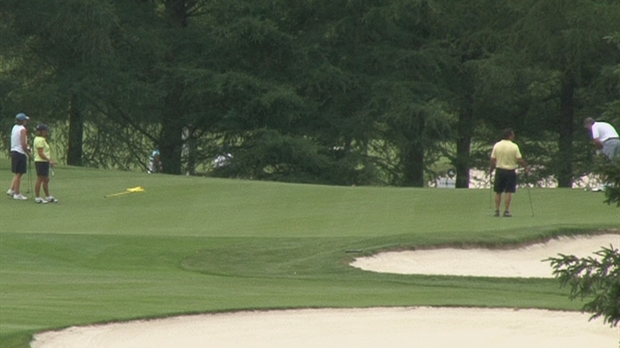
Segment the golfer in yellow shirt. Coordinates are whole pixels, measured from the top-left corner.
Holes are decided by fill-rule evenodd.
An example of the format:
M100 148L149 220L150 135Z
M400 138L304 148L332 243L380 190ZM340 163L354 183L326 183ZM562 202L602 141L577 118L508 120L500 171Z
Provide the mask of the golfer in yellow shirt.
M51 153L49 145L46 140L49 130L48 126L44 124L39 124L36 129L36 136L34 140L34 152L35 156L34 158L37 175L37 180L35 186L35 193L36 195L35 202L41 204L45 204L49 202L58 202L49 192L49 179L50 167L55 165L55 162L51 159L50 154ZM41 186L43 188L46 198L41 198L40 196Z
M526 161L522 157L518 145L514 143L515 135L512 129L508 128L503 131L502 140L496 143L493 147L491 155L490 168L491 174L495 169L495 180L493 188L495 194L495 216L500 217L500 207L502 199L502 194L505 193L504 204L504 210L503 217L512 217L510 209L512 194L516 192L517 180L516 170L520 163L526 170L528 170Z

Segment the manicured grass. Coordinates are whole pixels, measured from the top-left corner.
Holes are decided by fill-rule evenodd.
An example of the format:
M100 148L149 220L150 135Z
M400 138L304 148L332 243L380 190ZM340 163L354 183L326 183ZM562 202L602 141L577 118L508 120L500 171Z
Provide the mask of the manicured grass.
M582 304L567 300L567 293L552 279L513 279L375 274L347 266L354 257L381 250L443 245L473 244L495 246L507 243L521 243L562 234L572 234L620 226L619 209L602 204L603 194L564 189L531 189L535 217L531 217L527 191L521 190L514 198L513 219L492 218L489 190L459 190L316 186L158 175L64 167L56 169L51 188L62 203L39 206L31 200L20 203L0 196L0 342L7 347L26 347L32 333L46 329L101 322L166 316L174 314L273 308L399 306L420 305L514 307L576 309ZM11 178L7 162L0 159L0 188L7 190ZM103 197L138 185L147 191L111 198ZM27 191L28 181L26 176L21 189Z

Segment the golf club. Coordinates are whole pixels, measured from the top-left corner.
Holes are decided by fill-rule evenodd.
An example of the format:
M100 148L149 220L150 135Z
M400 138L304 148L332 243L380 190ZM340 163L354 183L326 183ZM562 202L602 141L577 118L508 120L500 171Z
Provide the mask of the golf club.
M529 176L527 172L526 171L525 177L526 175L526 186L528 194L530 204L531 212L531 217L534 217L534 213L533 206L530 189Z
M51 194L51 191L52 183L55 182L55 173L51 166L50 167L50 173L51 177L49 185L50 186L49 188ZM59 204L59 203L58 199L54 198L53 203ZM56 192L55 193L56 195Z
M33 191L32 184L33 186L32 179L32 164L31 166L32 159L30 156L28 159L28 166L27 170L28 174L28 181L27 194L31 194Z
M493 212L494 207L493 202L493 174L491 171L489 175L490 177L490 196L489 200L490 204L490 208Z

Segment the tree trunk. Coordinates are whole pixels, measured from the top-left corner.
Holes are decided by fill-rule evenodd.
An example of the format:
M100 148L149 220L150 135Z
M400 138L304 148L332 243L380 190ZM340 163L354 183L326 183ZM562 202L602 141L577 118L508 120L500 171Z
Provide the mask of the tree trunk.
M560 104L560 114L557 126L559 131L558 178L558 186L568 188L572 187L573 179L572 167L573 151L572 147L574 130L574 97L575 81L572 76L567 76L563 79Z
M184 28L188 26L188 15L187 11L188 7L187 4L187 0L166 0L166 10L169 18L173 27L179 27Z
M424 187L424 147L421 145L411 141L406 145L406 147L403 152L403 178L402 185L406 187Z
M69 102L69 134L68 138L67 161L67 165L79 166L83 166L82 156L83 158L83 135L84 121L78 105L78 98L76 94L71 94Z
M407 141L402 151L403 175L402 185L408 187L424 187L424 159L425 149L422 141L425 128L425 118L421 115L411 116L415 118L409 126L404 135Z
M183 82L171 76L168 79L169 83L168 94L165 99L165 104L162 113L161 124L162 128L160 142L160 151L162 163L162 172L170 174L181 174L182 168L183 128L184 124L183 119L184 118L182 97L184 90ZM188 15L187 11L186 0L166 0L166 12L171 28L181 30L187 27L188 23ZM169 52L166 60L169 68L173 70L177 68L176 55L175 51Z
M473 106L474 100L473 93L470 91L465 95L458 119L457 130L458 131L456 145L456 158L455 162L456 170L456 188L469 188L470 176L470 159L471 143L474 131L474 115Z
M196 175L197 157L197 153L198 149L196 138L194 133L195 129L191 127L185 130L184 138L185 146L185 150L183 154L187 159L187 164L185 172L190 175Z
M160 152L162 164L162 172L169 174L181 174L181 169L182 165L181 161L183 144L183 120L181 112L181 98L183 91L183 84L177 83L170 91L165 100L164 110L162 112L162 121L161 119L162 128L160 144Z

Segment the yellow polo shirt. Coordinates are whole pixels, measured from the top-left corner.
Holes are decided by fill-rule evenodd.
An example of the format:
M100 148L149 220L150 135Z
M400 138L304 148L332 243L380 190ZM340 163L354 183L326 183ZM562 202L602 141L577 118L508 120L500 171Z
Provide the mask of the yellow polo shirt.
M39 154L38 149L42 147L44 155L48 158L50 158L50 147L47 142L45 137L37 136L36 136L34 140L34 158L35 162L46 162L48 161L39 156Z
M518 145L509 140L504 139L496 143L493 148L491 155L491 159L496 159L496 167L499 168L509 170L514 170L518 168L518 159L522 158Z

